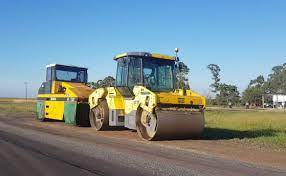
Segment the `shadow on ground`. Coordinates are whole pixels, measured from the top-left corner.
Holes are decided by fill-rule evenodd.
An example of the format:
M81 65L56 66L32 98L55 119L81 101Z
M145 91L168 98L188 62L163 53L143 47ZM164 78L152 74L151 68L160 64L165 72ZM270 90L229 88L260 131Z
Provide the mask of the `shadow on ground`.
M268 129L254 130L247 130L243 131L227 129L216 128L212 128L206 127L203 132L202 136L193 136L173 137L163 137L165 138L160 137L158 140L164 141L165 140L186 140L190 139L195 140L222 140L241 139L248 139L262 137L267 137L276 136L277 130Z
M247 130L243 131L227 129L215 128L207 128L209 127L205 128L202 138L202 139L209 140L226 140L238 138L238 139L253 138L262 137L262 136L266 137L275 136L277 131L275 130L269 129L251 130Z

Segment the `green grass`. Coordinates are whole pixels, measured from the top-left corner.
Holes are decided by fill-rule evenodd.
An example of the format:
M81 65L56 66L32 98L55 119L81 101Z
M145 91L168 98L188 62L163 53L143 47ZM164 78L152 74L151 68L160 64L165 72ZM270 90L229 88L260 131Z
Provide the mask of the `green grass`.
M253 111L239 111L217 110L210 110L205 112L206 121L206 125L205 132L203 138L209 140L231 140L239 143L245 145L249 145L254 146L257 148L267 149L282 150L286 151L286 113L284 112Z
M205 114L206 122L206 126L205 131L203 135L203 140L227 141L241 145L258 148L265 149L284 151L286 151L286 112L279 112L257 111L254 110L246 111L242 109L236 111L225 109L219 109L215 108L217 109L206 110ZM16 102L10 101L0 102L0 116L13 117L31 117L35 115L35 102Z

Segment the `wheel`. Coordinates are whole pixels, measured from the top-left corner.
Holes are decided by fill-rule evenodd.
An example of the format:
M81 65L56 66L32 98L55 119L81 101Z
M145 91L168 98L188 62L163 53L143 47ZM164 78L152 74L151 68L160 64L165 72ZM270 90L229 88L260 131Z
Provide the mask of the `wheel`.
M108 105L106 101L107 100L104 100L100 102L98 106L90 110L89 117L91 127L95 128L97 131L104 130L108 128L109 114Z
M79 103L77 104L76 115L76 124L77 126L86 127L90 127L90 122L89 118L90 108L88 104L84 103Z
M155 138L156 133L157 129L157 118L156 114L148 112L144 110L143 109L137 118L136 124L137 126L137 131L139 135L142 139L149 140L154 140Z

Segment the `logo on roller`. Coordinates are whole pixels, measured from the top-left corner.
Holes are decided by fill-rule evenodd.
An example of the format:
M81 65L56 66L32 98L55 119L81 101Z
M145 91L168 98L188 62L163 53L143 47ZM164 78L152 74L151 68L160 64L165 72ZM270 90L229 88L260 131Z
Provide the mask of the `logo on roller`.
M183 98L178 98L178 103L185 103L185 99Z

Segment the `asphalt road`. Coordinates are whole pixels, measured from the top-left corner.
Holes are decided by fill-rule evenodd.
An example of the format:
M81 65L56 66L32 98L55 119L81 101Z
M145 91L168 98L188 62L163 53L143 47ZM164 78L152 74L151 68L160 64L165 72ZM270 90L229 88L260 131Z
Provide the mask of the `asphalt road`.
M228 160L205 154L200 154L168 147L154 145L151 143L144 143L95 135L83 135L79 133L77 127L67 127L63 124L63 130L53 130L41 127L32 127L19 123L21 119L0 118L0 171L1 175L25 175L29 176L38 175L137 175L215 175L223 176L263 175L286 175L286 171L268 167L264 167L232 160Z

